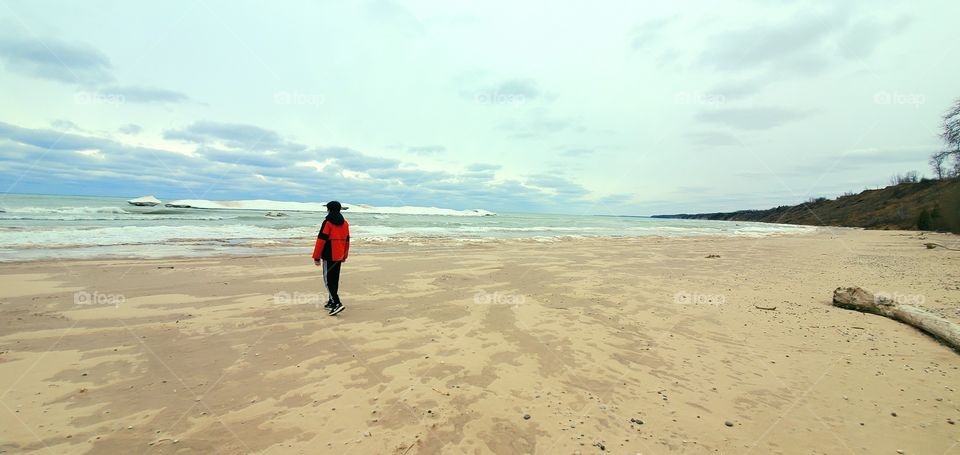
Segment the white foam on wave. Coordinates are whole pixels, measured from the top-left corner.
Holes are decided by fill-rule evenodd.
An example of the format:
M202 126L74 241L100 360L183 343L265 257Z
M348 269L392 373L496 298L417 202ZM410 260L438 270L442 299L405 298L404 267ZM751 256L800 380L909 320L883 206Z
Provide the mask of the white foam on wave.
M20 248L94 246L148 244L166 242L213 241L221 242L242 239L286 239L309 238L316 235L313 226L280 229L246 225L200 226L195 225L190 227L176 226L137 226L107 227L83 229L58 228L11 231L0 231L0 247Z
M297 211L310 212L326 212L326 207L321 203L292 202L264 200L215 201L208 200L174 200L164 205L187 208L227 210ZM344 203L349 213L394 214L421 215L470 216L487 216L494 215L494 213L483 209L476 209L458 210L434 207L403 206L397 207L380 207L363 204L354 204Z
M102 206L100 207L23 207L9 208L0 213L0 220L21 221L39 220L58 221L102 221L125 220L160 220L164 219L177 220L194 220L205 221L231 219L233 217L217 216L200 216L188 213L158 210L154 215L141 212L133 212L124 207L116 207Z
M95 207L61 207L57 208L47 207L24 207L8 208L5 213L12 214L65 215L78 215L101 214L121 214L127 212L121 207L111 207L107 206Z

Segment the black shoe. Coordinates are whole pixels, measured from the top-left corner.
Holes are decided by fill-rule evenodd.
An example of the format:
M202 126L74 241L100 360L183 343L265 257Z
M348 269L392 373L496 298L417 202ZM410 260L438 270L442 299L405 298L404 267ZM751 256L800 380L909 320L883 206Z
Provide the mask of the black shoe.
M334 302L332 300L328 300L324 307L325 308L328 310L334 308L335 306Z
M343 304L336 304L336 306L332 307L329 311L329 315L332 316L337 314L341 312L346 308Z

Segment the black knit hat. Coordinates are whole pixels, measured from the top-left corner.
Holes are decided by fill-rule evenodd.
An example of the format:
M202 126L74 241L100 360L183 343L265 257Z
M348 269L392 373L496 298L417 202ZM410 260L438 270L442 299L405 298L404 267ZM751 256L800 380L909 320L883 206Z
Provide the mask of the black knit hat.
M328 209L328 211L332 213L337 213L344 209L339 201L331 201L323 205Z

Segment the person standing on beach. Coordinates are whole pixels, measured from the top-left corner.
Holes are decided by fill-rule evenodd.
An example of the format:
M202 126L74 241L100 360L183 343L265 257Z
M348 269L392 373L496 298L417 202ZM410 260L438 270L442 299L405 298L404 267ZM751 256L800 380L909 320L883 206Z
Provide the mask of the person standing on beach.
M350 239L349 230L349 225L342 215L340 210L347 210L337 201L331 201L324 205L327 209L327 215L320 228L312 257L316 266L322 266L324 284L328 291L328 300L325 306L331 316L339 313L345 309L338 294L341 265L347 259Z

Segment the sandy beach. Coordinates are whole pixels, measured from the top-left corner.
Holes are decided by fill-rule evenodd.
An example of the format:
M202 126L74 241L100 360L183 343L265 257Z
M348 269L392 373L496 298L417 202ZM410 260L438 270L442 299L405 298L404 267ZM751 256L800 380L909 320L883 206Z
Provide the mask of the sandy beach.
M960 355L910 327L891 320L832 307L829 300L835 287L855 285L917 303L954 321L960 321L960 252L923 248L927 240L957 247L957 237L910 232L822 229L814 233L750 238L736 237L572 239L544 242L510 240L457 244L451 242L393 247L357 243L344 269L340 291L348 310L334 318L323 314L323 283L306 244L303 255L227 258L29 262L0 264L0 453L322 453L353 454L511 453L774 454L960 454Z

